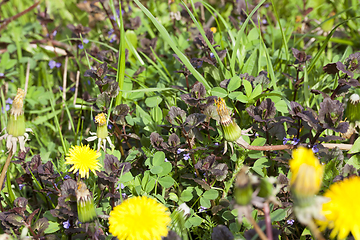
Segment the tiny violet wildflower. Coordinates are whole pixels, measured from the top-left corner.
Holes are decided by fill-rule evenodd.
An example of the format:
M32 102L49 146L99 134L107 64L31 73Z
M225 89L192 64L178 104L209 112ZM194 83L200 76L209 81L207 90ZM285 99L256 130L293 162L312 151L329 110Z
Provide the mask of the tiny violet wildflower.
M72 178L68 175L65 175L64 177L64 181L65 180Z
M295 220L293 219L289 219L291 220L287 220L287 224L292 225L294 224Z
M25 185L26 184L19 184L19 189L22 190Z
M184 149L179 148L178 150L177 148L177 154L179 154L184 151L186 150Z
M54 38L57 34L57 30L54 30L52 34L53 37L54 35Z
M116 40L115 36L114 36L110 39L110 43L112 43Z
M63 222L63 226L65 229L69 229L69 228L71 225L68 219L67 221Z
M60 62L56 62L55 66L57 67L55 68L60 68L62 64Z
M295 146L296 145L300 142L300 139L296 138L293 138L292 142L291 140L291 144Z
M290 139L285 137L283 139L283 145L285 145Z
M4 73L0 73L0 77L4 77Z
M170 161L166 158L165 157L165 162L169 162Z
M10 98L8 98L5 102L5 103L10 104L14 103L12 102L14 101Z
M71 87L70 90L71 92L75 92L75 87Z
M202 206L200 206L199 211L199 213L204 212L208 211L207 210L207 208Z
M218 143L214 143L214 145L218 146L220 144Z
M83 49L85 47L81 44L79 44L78 47L79 49Z
M108 124L108 128L110 131L113 127L113 125L112 124Z
M56 66L56 62L54 60L50 60L48 64L50 68L51 69L52 69Z
M185 153L183 157L184 159L185 160L189 160L190 158L190 153L186 153L186 155Z
M312 148L312 150L315 154L316 153L320 150L319 149L317 145L316 143Z
M85 38L84 40L83 38L83 43L87 44L89 41L89 40Z

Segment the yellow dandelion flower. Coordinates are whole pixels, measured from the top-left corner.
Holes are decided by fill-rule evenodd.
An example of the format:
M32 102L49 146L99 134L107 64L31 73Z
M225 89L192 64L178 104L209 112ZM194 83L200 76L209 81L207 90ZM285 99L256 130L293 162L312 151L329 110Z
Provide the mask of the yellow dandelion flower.
M211 27L210 30L214 33L218 32L217 31L217 28L215 27Z
M242 133L240 128L232 118L230 115L229 109L227 107L224 100L221 98L217 99L219 100L215 100L216 108L218 114L220 119L220 124L222 128L224 135L225 140L231 142L235 141L240 138L240 137Z
M115 236L120 240L160 240L162 236L167 236L168 232L167 226L169 225L171 221L170 214L165 206L154 199L143 196L144 197L134 197L126 200L122 203L114 208L110 213L109 222L109 232Z
M65 164L73 164L73 165L69 171L75 173L79 170L79 173L82 178L86 177L87 179L89 176L89 170L91 170L95 175L95 170L99 170L100 169L100 165L99 164L98 159L101 155L100 153L96 151L91 149L88 145L84 146L82 145L80 146L74 146L69 150L69 154L67 155Z
M300 147L293 151L293 159L291 159L289 163L292 174L290 184L293 191L296 196L300 197L308 197L317 194L320 189L324 170L324 166L320 164L319 160L317 159L312 150L304 147Z
M320 229L323 230L327 227L333 230L330 235L331 239L332 238L345 239L349 235L350 231L355 239L356 240L360 240L360 209L359 204L360 194L359 190L360 182L360 177L352 177L336 183L332 184L329 189L325 192L324 196L331 200L322 205L322 214L325 216L326 220L322 221L317 221L320 226Z

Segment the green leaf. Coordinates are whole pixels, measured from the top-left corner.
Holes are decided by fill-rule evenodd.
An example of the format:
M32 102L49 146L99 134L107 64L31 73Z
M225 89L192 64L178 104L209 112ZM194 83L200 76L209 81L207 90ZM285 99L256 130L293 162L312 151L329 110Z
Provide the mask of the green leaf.
M259 96L262 92L262 88L260 84L258 85L257 85L251 94L249 98L252 99L254 99Z
M348 153L348 154L352 154L360 152L360 137L358 137L356 141L354 143L352 147Z
M229 93L228 97L233 100L238 98L240 96L238 95L243 95L243 93L238 91L234 91L230 93Z
M347 164L351 165L357 169L358 171L360 168L360 156L358 155L353 155L347 162Z
M264 146L265 142L266 144L266 139L261 137L259 137L255 139L254 140L251 144L253 146Z
M44 232L45 234L49 234L57 232L59 229L60 231L60 224L56 222L49 221L49 223L48 221L49 225Z
M270 217L272 222L276 221L280 221L284 219L285 219L285 218L287 214L287 209L278 209L276 210L271 213L270 212Z
M248 99L249 101L248 97L241 92L240 92L236 98L237 100L243 103L248 103Z
M166 177L159 178L158 181L161 186L165 188L170 188L172 185L173 187L173 185L175 181L172 177L168 176L164 176Z
M252 92L252 87L250 82L244 79L243 82L243 84L245 91L246 96L249 98Z
M149 97L145 99L145 103L147 106L147 107L151 108L157 106L162 102L162 98L159 96L152 96L154 97Z
M164 162L161 166L163 170L157 175L160 177L164 176L170 173L172 169L172 164L169 162Z
M155 166L159 166L163 164L165 160L165 153L161 151L157 151L154 155L153 157L152 164Z
M199 217L196 215L192 217L190 218L189 218L187 222L191 223L190 224L190 228L191 226L194 227L200 226L203 220L203 219ZM185 225L186 227L188 226L186 225Z
M210 200L203 197L201 197L200 200L200 204L202 207L209 208L211 207L211 204Z
M229 83L228 84L227 89L230 93L231 92L237 89L241 86L241 81L240 77L236 75L237 76L235 76L231 78Z
M204 198L212 200L216 199L218 196L218 191L214 189L209 189L211 190L206 191L203 195Z
M151 173L154 174L158 174L162 172L163 170L164 169L160 166L153 166L150 170Z
M212 96L217 96L223 98L225 98L228 94L226 90L220 87L216 87L211 90Z
M193 197L192 190L191 191L188 187L186 190L181 193L180 199L185 202L186 202L190 201Z

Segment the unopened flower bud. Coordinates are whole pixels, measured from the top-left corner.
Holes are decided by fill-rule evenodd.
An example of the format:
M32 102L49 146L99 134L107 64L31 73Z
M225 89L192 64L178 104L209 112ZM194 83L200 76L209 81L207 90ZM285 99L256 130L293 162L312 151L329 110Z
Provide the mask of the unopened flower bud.
M78 187L76 191L77 205L78 217L79 221L83 223L87 222L91 222L96 219L97 215L95 210L94 201L92 196L90 192L87 188L85 183L81 181L79 182L78 183Z
M241 130L240 128L232 118L230 115L229 110L226 105L224 100L221 98L217 99L219 100L215 100L216 108L218 114L220 119L220 124L222 128L225 140L231 142L235 141L240 138L241 134Z
M360 96L356 93L355 93L351 95L347 103L347 105L345 115L348 121L354 123L357 121L360 121Z
M247 167L243 167L238 174L237 174L235 183L234 196L237 203L238 204L242 206L248 205L251 202L252 198L253 191L249 176L246 172L247 171Z

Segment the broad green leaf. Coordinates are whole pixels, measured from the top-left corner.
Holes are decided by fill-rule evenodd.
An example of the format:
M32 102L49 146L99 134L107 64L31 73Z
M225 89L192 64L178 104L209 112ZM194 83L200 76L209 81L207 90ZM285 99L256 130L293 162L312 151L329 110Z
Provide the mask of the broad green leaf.
M231 78L229 83L228 84L227 89L230 93L231 92L237 89L241 86L241 81L240 77L236 75L237 76L235 76Z
M245 91L246 96L249 98L252 92L252 87L250 82L244 79L243 82L243 84Z
M161 151L157 151L154 155L153 158L152 163L155 167L155 165L159 166L163 164L165 160L165 153Z
M155 166L157 165L153 166L150 170L151 173L154 174L158 174L162 172L163 170L164 169L160 166Z
M218 191L214 189L209 189L211 190L205 191L205 193L203 195L204 198L212 200L216 199L218 196Z
M225 98L228 94L226 90L220 87L216 87L211 90L212 96L216 96L218 97Z
M173 187L173 185L175 181L172 177L168 176L164 176L166 177L159 178L158 181L161 186L165 188L170 188L172 185Z

